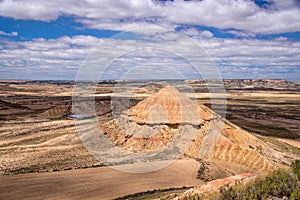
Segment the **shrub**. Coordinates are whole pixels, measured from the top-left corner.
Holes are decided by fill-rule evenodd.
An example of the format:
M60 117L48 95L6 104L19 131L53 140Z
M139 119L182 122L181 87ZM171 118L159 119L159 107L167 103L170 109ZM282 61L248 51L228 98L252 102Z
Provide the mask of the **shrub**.
M300 199L299 181L300 173L300 161L296 160L291 164L292 172L288 171L282 169L275 171L264 178L258 179L253 183L248 184L245 186L240 186L225 188L220 188L220 194L219 199L229 200L230 199L242 200L251 199L266 199L270 197L279 197L277 198L289 197L289 199Z
M294 173L297 175L298 179L300 179L300 160L294 160L296 161L292 162L291 167Z

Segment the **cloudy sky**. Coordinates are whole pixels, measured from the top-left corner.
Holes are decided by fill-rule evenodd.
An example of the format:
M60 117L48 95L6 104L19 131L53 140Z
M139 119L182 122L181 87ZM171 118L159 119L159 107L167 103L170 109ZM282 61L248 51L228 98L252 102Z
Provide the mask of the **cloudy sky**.
M80 1L60 0L45 1L39 0L1 0L0 7L0 79L74 79L80 67L85 67L84 62L92 52L104 42L112 48L119 43L131 46L128 50L146 41L136 40L136 37L124 37L120 40L111 37L124 31L132 33L137 33L146 28L163 28L169 32L164 35L172 38L171 33L187 36L199 45L217 67L222 78L261 78L286 79L292 81L300 81L300 0L221 0L169 1L147 0L84 0ZM114 63L119 68L138 64L131 61L132 56L124 56ZM178 66L183 60L173 58L152 60L152 55L148 62L156 62L163 60L162 64ZM143 55L136 53L143 58L134 58L142 63L148 58Z

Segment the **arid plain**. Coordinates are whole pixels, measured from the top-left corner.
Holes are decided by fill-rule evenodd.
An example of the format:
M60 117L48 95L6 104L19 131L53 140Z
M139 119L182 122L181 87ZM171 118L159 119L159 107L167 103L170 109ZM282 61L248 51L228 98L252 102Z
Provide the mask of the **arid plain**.
M204 116L197 133L197 137L183 157L162 170L143 174L131 174L111 169L93 157L83 145L78 135L77 131L84 127L84 123L75 125L75 121L72 110L73 81L0 81L0 199L111 199L149 190L188 187L202 185L206 182L244 173L263 174L273 169L288 166L292 160L299 159L300 155L300 83L290 82L283 80L224 80L226 100L214 98L213 102L205 81L191 80L172 84L187 84L192 87L196 97L195 101L203 111ZM140 146L144 147L149 150L154 150L165 143L150 144L147 140L135 142L130 138L120 142L122 135L119 131L111 131L119 121L114 119L111 97L118 84L113 81L100 83L96 86L95 105L97 118L105 131L108 138L117 145L126 148L134 146L137 152L142 151ZM123 110L130 110L141 120L140 115L158 95L165 96L176 93L171 90L166 90L160 82L144 83L129 99L129 104L124 106ZM206 128L216 119L226 119L222 134L212 152L205 161L200 159L197 154L203 142L201 138L205 135ZM169 124L168 130L157 137L165 138L172 137L175 128L176 122ZM181 193L188 189L175 189L172 191ZM222 112L222 105L226 105L226 113ZM147 126L146 122L140 123L136 126ZM164 100L160 105L168 107ZM212 101L214 105L213 111L210 110ZM176 100L168 99L171 103Z

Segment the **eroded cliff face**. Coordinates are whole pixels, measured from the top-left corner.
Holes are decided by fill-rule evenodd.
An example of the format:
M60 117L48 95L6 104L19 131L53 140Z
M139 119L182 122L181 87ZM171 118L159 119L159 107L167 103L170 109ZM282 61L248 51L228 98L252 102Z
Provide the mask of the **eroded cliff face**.
M189 144L184 150L184 156L211 163L217 164L220 168L224 168L232 174L247 172L264 173L274 170L277 166L276 162L281 157L277 152L269 147L262 141L253 135L222 118L207 107L192 100L179 92L173 87L167 86L123 113L119 117L101 125L101 127L108 139L123 150L136 153L156 151L172 143L174 139L180 135L178 142L189 140Z
M185 124L198 125L202 122L199 115L200 112L198 104L186 96L182 94L172 86L166 86L154 94L140 102L136 105L128 110L127 113L131 120L139 124L149 124L147 125L156 124L163 124L170 125Z
M237 169L245 169L240 172L250 171L253 172L257 171L266 172L273 171L276 167L275 160L279 160L279 156L278 153L269 147L263 142L251 134L244 130L232 124L225 119L222 129L218 138L211 149L210 152L203 157L199 156L199 151L204 143L208 136L206 133L208 128L212 122L212 121L208 119L197 133L197 137L185 153L187 156L199 159L203 159L207 161L211 161L234 169L229 171L240 171Z
M57 106L49 109L42 113L37 116L39 118L55 119L64 117L70 114L71 112L71 103L69 103L63 106Z

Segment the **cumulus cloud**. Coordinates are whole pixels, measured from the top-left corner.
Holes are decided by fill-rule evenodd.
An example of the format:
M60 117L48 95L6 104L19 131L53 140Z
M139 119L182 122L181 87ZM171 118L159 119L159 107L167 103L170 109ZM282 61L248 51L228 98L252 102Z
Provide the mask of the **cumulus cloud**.
M214 37L213 33L207 30L202 30L204 31L198 30L195 28L189 28L187 29L180 30L182 31L180 32L194 38L210 38Z
M55 20L61 15L67 15L74 16L76 20L91 28L121 30L128 30L148 26L158 26L166 28L171 28L182 24L195 25L200 25L214 27L221 29L235 29L244 31L250 34L267 34L300 31L300 8L298 1L293 0L277 1L269 1L272 3L265 8L260 7L252 1L246 0L213 0L191 1L179 1L181 0L161 2L163 1L148 0L138 1L134 0L124 1L120 0L112 1L108 0L94 1L90 0L78 1L63 1L55 0L51 1L31 0L15 1L17 0L4 0L0 2L0 15L17 19L30 19L46 21Z
M95 51L95 48L99 45L100 49L97 53L110 58L123 52L131 52L135 47L142 46L146 41L141 40L123 39L121 43L116 39L101 39L90 36L75 36L73 37L63 37L56 39L36 39L32 41L19 41L1 40L0 61L0 78L21 78L44 79L74 79L79 68L90 53ZM212 60L216 63L223 78L285 78L289 80L299 80L298 76L300 71L300 42L291 41L280 38L277 40L259 40L252 38L242 39L221 39L210 37L199 37L193 39L206 53L194 55L193 54L185 55L191 58L200 59L204 66ZM162 48L169 49L170 45L174 45L174 52L161 53L164 50L151 53L151 51L127 54L114 61L115 65L112 72L125 73L129 68L125 66L140 66L146 63L152 69L156 66L170 66L174 67L179 71L191 70L188 66L186 61L171 56L191 48L188 43L184 46L180 46L173 33L163 33L160 38L156 38L160 43ZM110 49L116 49L113 53L101 48L104 40ZM97 66L103 63L98 61ZM186 75L192 74L187 71Z
M230 33L238 37L255 37L255 34L251 33L252 32L240 31L234 30L230 30L225 32Z
M2 40L1 43L2 47L0 55L0 78L21 78L54 79L74 79L77 70L86 57L101 39L89 36L77 36L73 37L63 37L56 39L35 39L32 41L24 41L20 42L7 40Z
M18 32L12 31L14 32L8 33L4 31L1 31L0 29L0 35L9 36L18 36Z

